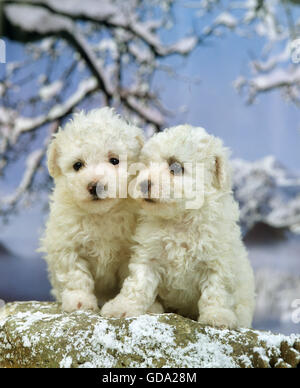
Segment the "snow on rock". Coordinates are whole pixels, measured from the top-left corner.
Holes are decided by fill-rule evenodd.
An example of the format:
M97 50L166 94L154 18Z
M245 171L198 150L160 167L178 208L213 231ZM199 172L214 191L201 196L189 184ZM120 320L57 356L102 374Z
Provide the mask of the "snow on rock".
M280 164L276 161L274 157L270 156L253 163L238 159L233 161L233 172L234 190L235 196L240 205L241 211L241 223L245 233L258 223L264 223L275 228L286 228L296 233L300 233L300 178L291 174Z
M58 367L62 368L119 367L224 367L232 368L249 367L296 367L300 361L300 335L283 336L270 333L243 329L236 331L223 330L205 327L194 321L173 314L153 315L144 315L137 318L117 319L105 319L96 313L79 311L69 314L61 312L58 303L22 302L8 304L0 310L0 367Z

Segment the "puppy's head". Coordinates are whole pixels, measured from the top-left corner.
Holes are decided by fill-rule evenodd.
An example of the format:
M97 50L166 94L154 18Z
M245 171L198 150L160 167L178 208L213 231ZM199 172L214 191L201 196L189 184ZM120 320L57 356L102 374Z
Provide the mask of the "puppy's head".
M191 209L200 209L209 199L209 195L225 193L231 190L231 180L228 162L228 151L223 146L221 140L206 133L204 129L185 125L168 129L156 135L146 143L142 150L140 160L146 167L139 174L136 180L136 193L145 211L167 217Z
M108 211L119 202L122 198L126 198L127 182L127 166L137 162L144 140L142 131L121 119L110 107L94 110L86 114L82 112L74 115L73 120L67 123L64 129L58 132L49 147L48 154L48 166L49 172L66 197L65 200L75 202L81 208L88 212L95 213L102 213Z

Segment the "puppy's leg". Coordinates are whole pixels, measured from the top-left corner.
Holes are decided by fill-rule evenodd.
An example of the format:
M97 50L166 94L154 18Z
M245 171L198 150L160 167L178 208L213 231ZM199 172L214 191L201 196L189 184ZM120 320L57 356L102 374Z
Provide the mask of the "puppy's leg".
M61 252L60 259L55 261L55 265L51 265L50 268L52 275L55 279L55 294L59 295L59 299L61 299L63 311L70 312L80 309L85 310L98 310L97 298L94 294L94 280L89 270L88 265L85 260L81 259L76 253L68 254Z
M250 328L252 323L255 307L255 283L254 274L250 264L245 254L240 258L238 267L237 284L235 288L235 293L236 307L235 309L238 320L239 327Z
M164 313L164 309L162 305L162 304L157 301L155 301L153 305L147 310L147 313L154 314L162 314Z
M160 280L158 274L150 263L136 263L134 262L129 265L130 275L124 282L123 286L119 295L112 300L106 303L101 310L101 314L106 317L127 317L138 316L144 314L152 308L158 309L158 305L153 306L157 295L157 288Z
M225 286L226 283L224 278L218 272L208 272L207 280L201 284L201 296L198 303L199 315L198 321L202 324L217 327L233 329L237 327L237 318L233 306L233 297L227 290Z
M71 290L65 289L62 294L62 307L63 311L70 312L81 309L84 310L94 310L94 311L98 309L97 300L95 296L91 293L81 290Z

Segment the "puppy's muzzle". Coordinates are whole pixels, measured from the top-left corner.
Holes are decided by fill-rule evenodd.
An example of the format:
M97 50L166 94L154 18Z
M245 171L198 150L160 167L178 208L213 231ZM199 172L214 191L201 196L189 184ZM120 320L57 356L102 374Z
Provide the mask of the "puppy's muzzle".
M87 189L90 194L93 198L94 199L101 199L103 196L104 191L105 193L105 186L102 184L98 182L90 182L87 187Z
M144 180L146 181L142 181L139 185L139 189L140 187L141 192L144 196L148 197L150 196L151 188L152 185L150 180Z

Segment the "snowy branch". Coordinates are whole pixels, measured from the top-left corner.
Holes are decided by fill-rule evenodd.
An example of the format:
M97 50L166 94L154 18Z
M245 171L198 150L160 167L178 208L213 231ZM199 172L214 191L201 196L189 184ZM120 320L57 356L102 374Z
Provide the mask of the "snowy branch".
M285 97L300 107L299 67L300 59L300 25L298 8L294 5L299 5L299 1L279 0L219 1L208 0L198 3L197 11L201 18L210 16L210 21L202 33L207 36L221 36L229 30L233 30L238 35L242 37L259 37L265 44L261 53L261 58L251 59L250 64L251 73L238 78L235 83L238 90L246 94L248 103L252 103L258 95L274 90L282 90Z
M27 156L25 168L22 179L18 186L13 193L0 199L0 215L7 214L23 199L24 195L28 193L34 183L34 179L37 173L46 154L48 146L51 140L53 134L58 130L59 126L59 121L55 121L50 127L49 133L42 147L38 149L33 151Z
M29 189L33 181L34 176L45 154L45 149L39 149L34 151L27 157L26 164L26 168L22 180L17 188L13 194L9 196L5 197L0 200L0 215L3 210L2 209L14 207L20 199L23 194Z
M14 123L14 127L12 132L11 141L14 145L21 134L25 132L33 131L46 124L53 121L62 119L68 114L83 100L89 95L97 90L97 82L94 77L89 79L85 80L80 83L77 90L62 104L58 104L53 106L46 115L42 115L34 118L29 118L18 116Z
M44 12L49 11L61 22L54 21L51 16L50 23L50 28L54 32L66 31L72 29L70 19L77 21L79 20L102 24L113 29L120 28L130 33L130 38L138 38L148 45L157 56L167 56L173 54L185 55L191 52L199 42L198 38L194 36L183 39L171 45L164 45L158 37L157 32L163 25L162 20L151 20L141 22L136 11L137 1L129 1L125 3L118 1L101 0L101 6L99 6L99 0L89 0L83 4L83 3L77 0L65 0L61 2L53 0L3 0L8 11L12 24L22 24L23 29L27 30L28 23L24 21L23 15L26 10L30 10L29 6L34 6L35 9L42 8ZM46 34L45 28L42 26L37 30L35 26L34 32ZM18 15L20 15L20 19L18 21ZM24 29L25 22L27 25ZM38 13L42 13L41 9ZM47 20L50 20L48 15Z

